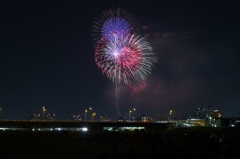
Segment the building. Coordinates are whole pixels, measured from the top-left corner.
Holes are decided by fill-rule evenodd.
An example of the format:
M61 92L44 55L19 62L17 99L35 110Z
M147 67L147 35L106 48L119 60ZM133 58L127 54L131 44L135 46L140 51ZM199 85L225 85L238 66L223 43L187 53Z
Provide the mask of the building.
M214 118L218 118L222 116L219 110L216 110L212 107L214 106L208 105L210 106L198 108L193 111L192 116L193 118L198 119L202 119L211 118L209 117Z
M216 127L221 126L221 118L222 116L219 110L214 109L213 106L209 105L210 106L195 109L193 112L192 117L194 119L205 119L206 121L206 126L211 126Z
M30 113L29 116L29 120L39 120L40 118L40 113Z
M109 121L110 120L108 116L100 116L100 121Z
M82 116L80 114L72 113L70 115L70 120L82 120Z
M220 112L218 111L220 110L213 110L213 116L211 117L220 118L222 116Z
M48 113L50 114L45 114L45 120L55 120L55 114L53 113Z

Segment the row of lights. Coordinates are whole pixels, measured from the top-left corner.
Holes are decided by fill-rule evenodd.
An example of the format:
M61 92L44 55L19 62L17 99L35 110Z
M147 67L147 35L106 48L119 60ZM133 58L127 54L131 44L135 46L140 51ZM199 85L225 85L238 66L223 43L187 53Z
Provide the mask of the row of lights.
M129 110L129 122L131 118L131 113L136 111L136 108L131 109L133 110ZM45 115L46 109L46 107L42 107L43 113L43 120ZM95 111L91 116L91 120L93 120L96 115ZM85 122L86 120L88 109L86 109L85 112ZM171 119L172 113L173 112L171 109L169 113ZM89 110L89 112L92 111L92 107L90 107ZM0 109L1 111L1 107Z
M46 109L46 107L44 106L42 107L43 115L43 120L45 115ZM94 113L91 114L91 120L94 120L94 118L96 115L95 111ZM88 110L87 108L84 112L85 112L85 120L86 122L86 118ZM90 113L92 111L92 107L90 107L89 110Z
M52 131L56 130L61 131L62 130L66 130L66 128L53 128L55 129L51 128L50 129L48 128L39 128L37 129L33 128L32 131ZM87 130L88 132L88 128L84 127L80 128L78 128L75 130L80 131L86 132Z
M88 110L90 113L92 111L92 107L90 107L89 110L87 109L83 112L85 112L85 120L86 122L87 114ZM136 111L136 108L131 109L133 110L129 110L129 120L130 122L130 118L131 114L130 116L131 113ZM46 107L42 107L43 114L43 118L44 120L44 116L46 111ZM93 120L96 115L95 111L91 116L91 120Z

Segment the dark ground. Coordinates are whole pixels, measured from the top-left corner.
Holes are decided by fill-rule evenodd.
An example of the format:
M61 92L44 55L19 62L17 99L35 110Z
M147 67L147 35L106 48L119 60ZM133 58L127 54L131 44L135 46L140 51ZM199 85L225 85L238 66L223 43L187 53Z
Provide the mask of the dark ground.
M56 131L51 132L13 131L0 131L0 152L1 158L22 158L26 159L29 158L39 159L48 158L55 159L53 158L73 159L77 158L94 159L100 159L101 157L106 159L117 158L114 154L116 155L118 150L120 155L119 159L129 159L127 158L136 159L169 158L180 159L212 159L219 158L240 159L240 128L218 128L196 127L190 128L176 128L158 132L138 132L140 131L132 132L128 131L120 132L93 132L95 133L87 132Z

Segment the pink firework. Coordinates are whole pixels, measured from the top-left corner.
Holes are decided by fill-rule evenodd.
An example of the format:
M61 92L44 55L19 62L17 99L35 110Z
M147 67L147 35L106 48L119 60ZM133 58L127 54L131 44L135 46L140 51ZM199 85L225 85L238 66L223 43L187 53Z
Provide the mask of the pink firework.
M120 36L122 37L116 36L115 38L107 39L102 38L98 43L96 47L95 57L95 61L98 66L102 71L102 73L108 75L106 76L114 82L118 84L122 82L130 86L133 81L141 82L145 80L150 73L154 63L156 62L156 58L154 53L153 53L149 44L145 39L138 36L133 35L129 35L125 36Z

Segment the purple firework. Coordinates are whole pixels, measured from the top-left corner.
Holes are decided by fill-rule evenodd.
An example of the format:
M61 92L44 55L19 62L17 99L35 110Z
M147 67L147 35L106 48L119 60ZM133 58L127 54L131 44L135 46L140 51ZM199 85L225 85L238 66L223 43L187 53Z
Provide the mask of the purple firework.
M124 10L120 8L117 9L113 9L105 10L98 20L97 18L93 25L92 32L93 39L98 43L98 41L102 38L106 39L104 40L115 38L117 34L117 36L131 34L136 34L138 31L139 30L137 18L131 14Z
M129 33L130 35L130 26L126 20L122 18L118 17L114 17L110 18L103 23L105 24L103 24L101 33L103 38L106 39L113 39L117 36L118 37L120 37L124 35L127 36Z

